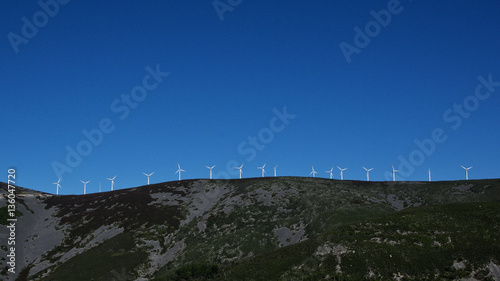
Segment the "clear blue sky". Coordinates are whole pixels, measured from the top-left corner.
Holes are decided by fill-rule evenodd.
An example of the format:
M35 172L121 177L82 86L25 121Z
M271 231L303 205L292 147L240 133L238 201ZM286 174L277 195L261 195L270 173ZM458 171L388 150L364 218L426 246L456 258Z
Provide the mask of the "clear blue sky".
M0 22L2 38L0 42L2 109L1 165L6 182L8 167L17 169L17 185L53 193L58 176L62 177L60 194L80 194L84 190L79 180L90 180L88 192L96 192L101 181L103 190L109 190L110 182L105 179L116 175L116 189L146 184L145 172L156 172L151 178L152 183L176 180L177 162L187 172L182 174L183 179L205 178L209 176L205 165L216 165L215 176L237 178L236 164L244 164L243 177L260 177L258 167L267 162L267 175L272 175L272 166L279 164L278 175L309 176L312 164L323 178L332 166L347 167L343 179L365 180L363 166L374 169L370 175L371 180L386 180L392 164L401 170L397 180L427 180L427 171L431 167L433 180L464 179L464 172L460 165L471 166L470 179L500 178L500 86L500 34L500 2L496 1L254 1L220 0L215 8L212 1L44 1L46 10L35 1L3 1ZM81 131L94 132L105 130L91 142ZM434 138L433 143L420 148L414 141ZM81 159L68 158L68 148L80 152ZM289 118L279 117L285 107ZM339 170L335 168L335 178L339 178Z

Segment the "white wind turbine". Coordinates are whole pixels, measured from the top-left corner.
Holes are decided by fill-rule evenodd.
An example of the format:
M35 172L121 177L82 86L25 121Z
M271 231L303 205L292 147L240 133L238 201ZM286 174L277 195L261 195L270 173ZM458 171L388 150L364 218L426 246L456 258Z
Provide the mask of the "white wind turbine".
M371 181L369 179L369 172L374 169L372 168L368 169L364 167L363 168L366 172L367 181Z
M111 191L113 191L114 185L114 179L116 178L116 174L113 178L108 178L106 179L111 181Z
M264 177L265 173L265 169L266 163L261 167L257 167L257 169L261 169L262 171L262 176L260 177Z
M332 166L331 170L327 171L324 172L331 174L330 175L330 179L333 179L333 169L334 169Z
M86 186L90 181L90 180L86 182L85 182L81 180L80 180L84 185L84 196L86 193Z
M241 180L242 176L242 168L244 164L244 162L240 167L236 167L234 168L239 170L239 177Z
M431 179L431 170L429 167L428 174L428 180L430 183Z
M147 185L150 185L150 176L154 174L156 172L153 172L149 174L147 174L143 172L144 175L147 176Z
M217 165L215 165L211 167L207 166L204 166L210 170L210 179L212 179L212 169Z
M312 165L312 170L310 174L311 175L312 173L312 177L315 177L315 173L316 174L318 173L315 171L313 166Z
M395 166L392 166L392 169L393 181L395 181L395 173L398 172L400 172L393 167Z
M177 174L178 172L179 176L178 179L180 182L181 178L181 172L186 172L185 170L181 169L180 165L179 164L178 162L178 170L174 173Z
M467 168L463 166L460 166L464 169L465 169L466 180L468 180L468 170L472 168L473 166Z
M52 183L55 184L56 184L56 195L58 195L58 189L61 188L60 182L61 178L60 177L56 183Z
M337 166L340 171L341 180L343 180L343 171L347 170L349 168L341 168L338 166Z
M276 177L277 173L276 175L276 170L278 166L277 164L273 169L274 171L274 177Z

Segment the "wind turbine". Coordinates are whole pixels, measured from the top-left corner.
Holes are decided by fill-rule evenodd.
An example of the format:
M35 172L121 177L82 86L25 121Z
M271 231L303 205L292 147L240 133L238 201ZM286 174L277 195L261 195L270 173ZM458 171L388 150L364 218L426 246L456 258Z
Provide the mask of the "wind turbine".
M207 166L204 166L210 170L210 179L212 179L212 169L217 165L215 165L211 167Z
M315 172L313 165L312 168L312 172L309 174L312 174L312 177L315 177L315 174L317 174L316 170Z
M234 168L239 170L239 177L241 180L242 176L242 168L244 164L244 162L240 167L236 167Z
M56 195L58 195L58 189L61 188L60 182L61 178L60 177L56 183L52 183L55 184L56 184Z
M86 186L90 181L90 180L86 182L85 182L81 180L80 180L84 185L84 196L86 193Z
M431 171L429 167L428 174L428 179L430 183L431 180Z
M147 185L151 184L150 183L150 176L154 174L156 172L153 172L149 174L147 174L143 172L144 175L147 176Z
M468 180L468 170L472 168L473 166L466 168L464 166L460 166L464 169L465 169L466 180Z
M324 172L331 174L330 175L330 179L333 179L333 169L334 169L332 166L331 170L327 171Z
M278 166L277 164L273 169L274 169L274 177L276 177L276 170Z
M340 171L341 180L343 180L343 171L348 169L346 168L341 168L338 166L337 166Z
M266 162L262 167L258 167L257 169L261 169L262 171L262 176L260 177L264 177L265 171Z
M369 179L369 172L374 169L372 168L368 169L364 167L363 168L366 172L367 181L371 181Z
M181 169L179 163L178 164L178 169L175 173L177 174L178 172L179 176L178 180L180 181L181 179L181 172L187 172L185 170Z
M113 191L114 185L114 179L116 178L116 174L113 178L108 178L106 179L111 181L111 191Z
M392 166L392 169L393 181L395 181L395 173L398 172L400 172L393 167L395 166Z

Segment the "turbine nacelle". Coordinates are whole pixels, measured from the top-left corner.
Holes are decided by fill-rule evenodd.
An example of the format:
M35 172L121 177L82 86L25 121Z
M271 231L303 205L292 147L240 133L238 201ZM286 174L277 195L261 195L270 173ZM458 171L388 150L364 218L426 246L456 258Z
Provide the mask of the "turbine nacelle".
M116 175L112 178L108 178L106 179L111 181L111 189L113 192L114 184L114 179L115 179L117 175Z
M332 166L331 170L327 171L324 172L331 174L330 175L330 179L333 179L333 169L334 169Z
M178 170L174 173L177 174L178 172L179 176L178 180L180 181L181 179L181 172L186 172L185 170L181 169L179 162L178 165Z
M262 177L264 177L265 171L265 169L266 163L261 167L257 167L257 169L261 169L262 171Z
M366 172L367 181L369 181L369 172L375 168L366 169L368 168L362 167Z
M210 179L212 179L212 170L216 165L211 166L213 167L205 166L205 167L210 170Z
M244 164L244 162L240 167L236 167L234 168L239 170L239 177L241 180L242 176L242 168Z
M461 166L465 171L466 176L466 180L468 180L468 170L472 168L474 166L471 166L467 168L463 166Z
M143 172L144 175L147 176L147 185L151 184L150 183L150 176L151 176L156 172L153 172L149 174L147 174Z
M349 168L341 168L338 166L336 167L340 170L341 180L343 180L343 171L347 170Z
M315 171L313 166L312 165L312 170L310 174L311 176L311 173L314 178L316 173L317 175L317 172Z
M52 184L56 184L56 195L58 195L58 189L61 188L62 188L60 184L61 179L60 177L56 183L54 183Z

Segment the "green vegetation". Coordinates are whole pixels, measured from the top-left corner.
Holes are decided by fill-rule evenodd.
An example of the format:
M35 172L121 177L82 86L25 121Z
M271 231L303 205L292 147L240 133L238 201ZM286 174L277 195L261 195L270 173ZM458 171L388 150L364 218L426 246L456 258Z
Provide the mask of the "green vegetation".
M8 223L7 219L13 218L9 216L8 206L5 206L0 208L0 225L8 225ZM20 211L16 210L15 209L15 213L16 217L19 217L23 215Z
M298 244L282 248L244 261L224 269L227 280L315 280L319 279L336 280L393 279L395 274L399 274L407 280L437 280L473 277L483 280L488 280L488 271L483 267L491 261L499 266L500 262L500 203L463 203L414 208L361 223L341 227L337 230ZM463 268L452 267L454 263L463 264Z
M147 262L148 255L144 251L136 249L135 242L132 236L126 233L122 233L83 253L74 257L63 263L43 281L70 281L93 280L97 281L101 280L105 281L116 280L133 280L137 277L134 269L139 266Z
M193 281L198 280L210 280L215 277L219 273L219 269L218 265L214 264L190 264L182 266L166 276L160 277L153 279L153 281L184 281L189 280Z
M81 196L47 196L33 200L27 197L24 204L27 210L41 210L32 204L42 204L47 211L35 215L63 235L62 243L53 243L37 261L24 268L21 280L131 280L139 278L165 280L382 280L399 277L403 280L435 280L472 277L483 280L491 277L490 272L500 271L499 228L500 180L436 182L376 182L331 180L321 178L275 177L231 180L186 180ZM29 268L40 268L39 262L48 264L47 268L33 276L29 274ZM34 241L48 241L47 233L31 233ZM113 237L90 249L88 242Z

